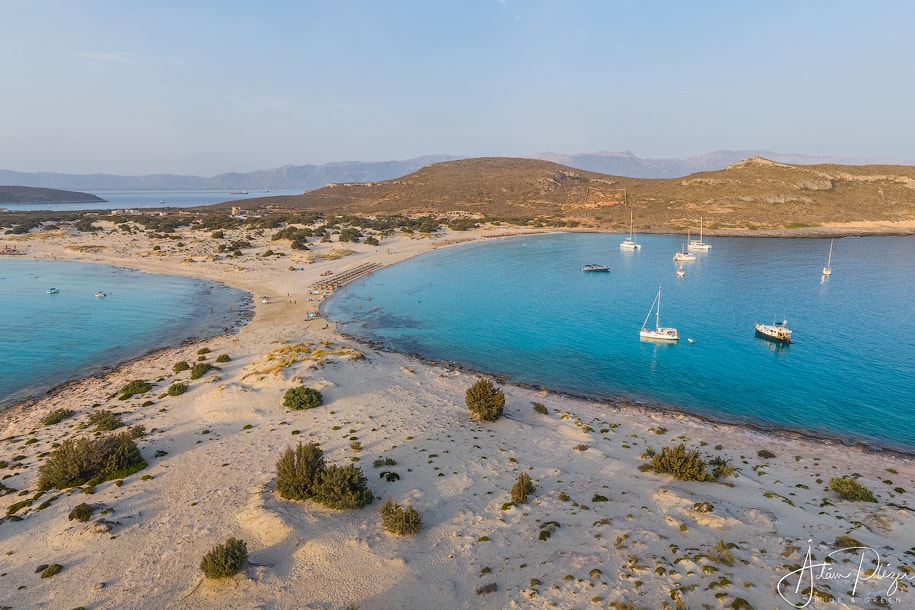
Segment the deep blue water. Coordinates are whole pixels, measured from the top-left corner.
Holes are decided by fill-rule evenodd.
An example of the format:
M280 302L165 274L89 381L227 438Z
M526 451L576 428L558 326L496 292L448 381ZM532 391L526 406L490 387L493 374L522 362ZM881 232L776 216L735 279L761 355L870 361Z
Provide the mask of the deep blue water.
M85 376L159 348L178 344L192 337L202 338L221 333L246 321L250 313L251 295L218 283L183 277L151 274L103 265L74 262L22 260L0 257L0 409L68 380ZM46 293L51 286L60 289L58 294ZM103 298L94 296L100 291L107 295Z
M360 339L383 342L387 348L457 363L519 382L598 399L623 398L682 410L717 420L782 429L912 451L915 445L915 236L835 239L831 277L822 278L830 240L742 238L709 238L713 250L684 265L686 276L677 279L672 256L686 241L678 236L640 235L641 252L621 252L617 246L624 236L601 234L559 234L522 237L446 248L382 270L339 291L322 308L342 331ZM639 340L639 331L660 285L662 289L661 325L678 327L682 340L676 345ZM794 333L794 344L784 346L755 337L754 322L771 323L786 318ZM610 273L583 273L579 268L586 263L610 264Z
M114 191L94 191L90 192L106 201L101 202L61 203L28 203L4 204L0 206L16 211L51 210L67 210L71 211L88 210L106 210L126 208L158 208L169 207L180 208L210 205L230 201L239 201L242 206L246 200L260 197L298 195L303 193L305 189L291 190L249 190L248 194L233 194L230 190L218 189L214 190L171 191L142 191L136 190Z

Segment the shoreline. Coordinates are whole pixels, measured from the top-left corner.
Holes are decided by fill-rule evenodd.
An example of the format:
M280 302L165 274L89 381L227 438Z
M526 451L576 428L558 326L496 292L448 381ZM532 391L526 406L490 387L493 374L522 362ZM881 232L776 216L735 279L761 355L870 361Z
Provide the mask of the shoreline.
M674 418L688 418L701 425L726 426L733 429L746 429L756 433L786 440L803 440L828 446L839 446L853 448L876 455L892 455L900 459L915 459L915 447L909 447L878 444L879 440L875 438L872 443L864 440L796 428L770 427L764 424L750 421L737 421L696 413L678 405L659 401L647 401L624 395L610 397L582 394L545 385L527 383L512 379L510 375L483 370L458 361L435 359L413 352L402 352L388 348L378 342L361 339L346 332L339 335L361 346L381 352L401 355L423 365L433 367L446 366L469 375L488 377L499 383L536 392L540 392L603 405L614 409L645 413L653 413Z
M818 559L855 541L877 550L886 565L905 566L915 542L915 463L908 456L755 430L621 400L613 404L524 385L505 384L506 415L491 424L469 419L463 394L481 375L450 362L436 362L363 344L339 334L324 317L306 318L322 304L307 288L327 271L341 272L367 262L390 264L448 245L521 234L500 227L419 240L399 235L377 247L346 244L352 254L336 259L337 241L278 258L261 255L286 246L260 236L242 259L218 258L206 231L181 235L191 253L166 242L168 252L154 252L144 235L44 236L29 242L35 252L221 281L254 296L253 318L235 333L159 350L95 377L74 380L51 394L0 412L0 482L13 491L0 496L0 535L9 549L0 578L0 606L184 608L420 608L431 594L441 608L605 607L614 600L654 608L681 598L689 608L746 602L756 609L791 607L779 584L811 543ZM122 480L98 484L93 492L52 490L30 505L8 512L13 505L34 497L37 469L62 438L85 435L86 416L99 407L119 412L128 426L143 424L148 432L137 442L149 467ZM333 511L309 502L285 502L275 492L275 463L281 451L300 442L319 442L330 464L354 463L364 470L377 501L358 511ZM734 465L734 474L718 483L681 481L643 469L648 451L681 443ZM198 567L203 554L231 535L247 541L250 563L238 576L221 581L204 581ZM386 498L418 508L424 528L414 537L400 538L381 531L377 508ZM827 488L828 479L854 475L877 496L877 503L843 501ZM326 399L322 408L296 412L281 407L284 391L300 384L320 390ZM230 357L199 380L171 370L176 361L200 359L199 347L210 349L202 358ZM816 581L817 597L833 595L832 608L859 608L846 594L852 582ZM888 592L885 581L860 582L859 593L892 598L891 607L906 607L915 591ZM529 504L505 506L520 472L529 472L537 487ZM113 395L131 379L150 379L154 390L121 402ZM381 480L371 462L380 456L395 459L399 481ZM99 508L87 524L68 519L68 511L83 501ZM38 420L60 406L76 410L71 420L44 426ZM34 567L55 562L64 567L55 577L41 580ZM297 359L276 365L278 351L300 345ZM178 379L189 384L187 393L167 397L165 389Z

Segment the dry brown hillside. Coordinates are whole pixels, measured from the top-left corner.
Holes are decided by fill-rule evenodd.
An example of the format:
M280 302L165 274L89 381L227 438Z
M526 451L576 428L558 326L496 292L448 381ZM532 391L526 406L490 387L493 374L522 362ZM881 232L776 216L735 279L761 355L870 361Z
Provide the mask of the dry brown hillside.
M293 197L263 198L246 202L246 206L305 209L313 211L364 214L412 214L463 211L499 218L559 218L578 222L581 226L605 229L627 229L631 209L638 232L684 231L698 226L701 217L708 233L812 228L835 223L890 223L915 225L915 166L891 166L787 165L758 158L748 159L719 171L699 173L676 179L635 179L588 172L540 160L505 158L479 158L432 164L402 178L374 183L334 184Z

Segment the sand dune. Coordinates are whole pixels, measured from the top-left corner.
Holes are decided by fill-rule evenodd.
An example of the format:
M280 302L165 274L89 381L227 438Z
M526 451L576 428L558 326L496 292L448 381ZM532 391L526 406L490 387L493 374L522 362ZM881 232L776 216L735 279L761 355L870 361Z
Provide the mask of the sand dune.
M339 244L325 244L281 258L256 256L277 243L262 240L242 259L219 259L203 232L181 236L193 251L154 252L143 235L53 236L16 242L35 256L83 260L214 279L250 291L255 298L255 318L235 334L157 352L101 377L81 380L0 414L0 478L9 492L0 498L0 531L0 607L23 608L531 608L789 608L793 604L828 608L915 607L915 590L909 590L915 533L911 494L915 487L915 468L908 457L717 424L620 402L598 403L525 387L505 386L506 416L490 424L470 419L463 394L480 375L352 343L322 319L304 320L321 302L306 289L328 269L338 272L366 262L392 263L451 243L494 236L492 228L433 239L395 238L377 247L347 244L353 254L333 261L319 257ZM137 441L149 467L122 480L98 484L92 495L79 488L36 495L38 467L57 442L93 431L81 428L90 413L104 407L118 412L128 426L143 424L147 433ZM283 501L275 491L277 457L298 442L318 441L329 463L361 465L377 500L356 511L333 511L315 503ZM735 473L717 482L686 482L642 468L650 451L681 443L732 464ZM234 578L207 581L198 567L204 554L231 536L246 541L250 563ZM419 510L424 526L416 536L401 538L382 531L377 507L388 497ZM281 405L285 390L299 384L321 390L326 403L317 409L292 413ZM877 503L842 501L827 485L831 477L853 475L876 495ZM231 359L196 381L171 369L177 361L195 362L204 346L210 363L223 353ZM536 487L527 504L509 506L511 487L521 472L528 472ZM123 402L112 396L132 378L153 381L154 390ZM819 567L795 576L809 550L816 565L833 556L831 579ZM61 406L77 411L74 417L46 427L39 419ZM90 522L68 520L69 511L84 501L97 507ZM170 397L165 391L175 379L189 383L187 393ZM43 580L36 567L57 562L63 569ZM388 458L397 464L375 468L377 458ZM10 507L35 497L31 506Z

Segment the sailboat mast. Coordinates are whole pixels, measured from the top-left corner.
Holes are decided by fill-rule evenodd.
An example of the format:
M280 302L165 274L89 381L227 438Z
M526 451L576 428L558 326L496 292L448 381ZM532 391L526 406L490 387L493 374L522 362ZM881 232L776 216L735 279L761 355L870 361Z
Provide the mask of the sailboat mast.
M656 330L660 329L659 317L660 309L660 305L661 291L660 286L657 297L656 323Z

